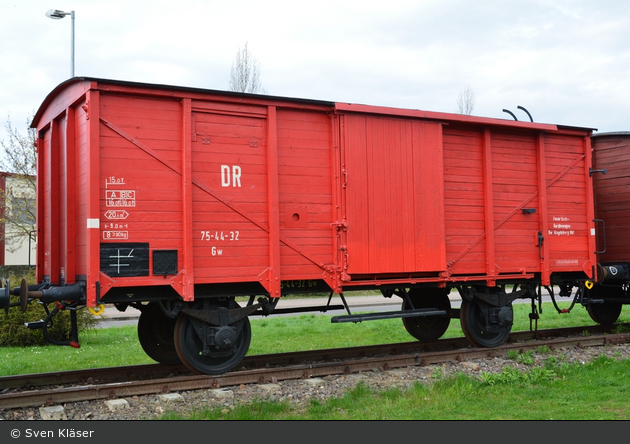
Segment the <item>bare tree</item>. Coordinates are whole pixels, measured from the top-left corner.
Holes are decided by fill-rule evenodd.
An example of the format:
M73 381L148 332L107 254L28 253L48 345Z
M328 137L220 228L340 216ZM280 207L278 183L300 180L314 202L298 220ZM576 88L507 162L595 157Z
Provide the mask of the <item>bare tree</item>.
M16 251L31 234L35 230L36 212L36 151L35 147L36 131L27 121L28 134L24 135L11 125L10 117L8 118L5 127L8 137L8 141L0 140L0 146L2 150L2 157L0 157L0 169L4 177L5 190L0 189L0 204L4 203L0 208L0 223L5 225L4 235L6 249L10 251Z
M460 114L471 115L473 111L475 103L475 93L473 89L470 85L466 85L459 94L457 101L458 111Z
M234 61L231 68L229 83L229 89L232 91L254 93L266 93L260 82L260 64L248 49L248 43L246 42L243 48L238 50Z

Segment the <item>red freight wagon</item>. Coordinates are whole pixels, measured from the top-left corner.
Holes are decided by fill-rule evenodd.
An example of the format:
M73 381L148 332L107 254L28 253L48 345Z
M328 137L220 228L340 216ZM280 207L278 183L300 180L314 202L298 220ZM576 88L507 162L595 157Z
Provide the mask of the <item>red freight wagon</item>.
M435 340L445 332L451 317L461 317L464 332L475 345L495 346L506 340L512 326L512 302L518 298L538 298L540 286L561 285L563 295L596 275L595 236L589 129L459 115L76 77L58 86L45 100L32 122L38 133L38 286L21 299L68 300L91 307L110 302L123 309L130 305L140 308L139 336L146 353L160 362L181 362L198 371L219 374L239 364L250 343L249 315L277 313L281 294L324 291L341 295L348 290L380 289L385 297L401 296L402 310L392 313L333 317L333 323L399 316L410 333L419 340ZM457 288L463 299L461 310L451 309L448 293ZM244 295L252 298L241 308L233 298Z
M593 320L613 322L619 317L623 304L628 303L627 293L630 281L630 171L628 167L630 160L630 132L611 132L592 135L594 173L593 177L595 198L595 215L598 225L598 282L590 292L590 297L600 299L606 298L606 303L587 306Z
M598 248L602 250L600 261L604 263L630 263L630 242L628 242L630 230L630 171L628 167L630 160L630 132L615 132L613 133L600 133L592 137L594 167L603 174L598 174L593 177L594 183L597 220L603 222L605 230L599 229Z

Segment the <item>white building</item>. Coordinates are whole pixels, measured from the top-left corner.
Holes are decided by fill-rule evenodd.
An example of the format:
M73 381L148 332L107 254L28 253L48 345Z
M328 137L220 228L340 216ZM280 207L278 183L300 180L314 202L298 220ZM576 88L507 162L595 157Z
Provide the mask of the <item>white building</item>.
M34 187L23 177L10 173L0 172L0 220L0 266L7 265L34 265L36 260L36 238L35 227L36 199Z

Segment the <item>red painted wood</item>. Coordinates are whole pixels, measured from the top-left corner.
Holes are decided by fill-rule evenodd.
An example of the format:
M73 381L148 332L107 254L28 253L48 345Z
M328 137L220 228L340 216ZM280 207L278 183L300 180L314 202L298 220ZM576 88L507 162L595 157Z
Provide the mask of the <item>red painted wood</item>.
M491 277L487 282L489 286L496 286L496 279L491 278L497 275L499 266L498 268L496 261L496 246L495 231L491 228L494 224L494 208L495 210L494 197L493 168L492 153L492 136L489 129L485 129L481 135L482 139L483 176L484 196L484 219L486 275Z
M444 270L445 260L443 237L444 218L443 211L441 127L439 123L414 122L402 119L382 118L374 116L348 115L345 121L345 146L347 169L347 185L346 218L349 222L348 233L348 274L359 274L437 272Z
M182 203L181 207L182 219L182 249L183 263L179 274L171 285L180 293L185 300L194 300L194 281L193 218L192 147L192 132L190 131L192 123L192 101L189 99L184 99L182 105L182 118L181 135L182 145L181 149L182 153L182 181L181 185L182 191L181 199ZM181 288L177 285L181 281Z
M75 131L76 125L76 113L74 107L67 108L66 125L66 149L62 156L62 166L64 170L65 183L62 191L63 207L62 212L65 218L65 222L63 228L63 234L61 244L61 259L63 266L63 273L65 276L65 282L71 284L76 283L76 246L77 240L76 225L77 221L76 212L77 173L76 162L76 147L77 135Z
M489 285L518 276L529 279L540 273L546 283L553 272L589 272L595 262L590 180L590 148L587 142L591 130L565 129L550 125L410 110L233 94L224 92L78 78L61 85L47 97L33 122L43 138L38 141L38 278L48 276L56 283L63 271L67 282L86 280L89 304L96 303L98 282L101 297L114 287L169 285L186 300L192 300L194 284L257 282L272 296L281 295L282 281L323 279L335 292L358 285L484 281ZM122 243L149 244L149 270L141 276L125 277L100 263L100 247ZM152 253L164 250L177 251L177 273L165 276L153 272ZM542 247L538 243L538 231L544 235ZM608 193L599 200L615 199ZM623 189L630 196L630 183Z
M64 125L59 117L52 122L52 137L49 155L47 159L49 167L45 185L45 197L52 203L47 208L45 219L46 231L51 235L45 238L48 253L45 259L45 266L46 274L50 280L58 282L60 277L59 258L60 253L59 248L59 235L60 211L59 180L60 166L59 151L65 149L65 134L63 133Z
M36 192L37 198L36 221L36 232L38 240L36 254L36 276L37 282L43 282L45 273L44 266L45 262L44 260L46 248L45 240L49 235L45 229L45 225L43 222L45 219L45 209L47 205L44 190L44 186L46 174L45 167L48 163L46 162L45 155L51 149L49 148L51 133L50 128L47 121L45 124L37 128L37 139Z
M549 253L549 242L544 241L549 231L548 196L545 178L546 178L546 161L545 139L543 135L539 134L536 140L538 177L538 188L539 200L538 204L540 225L540 235L535 234L535 245L538 246L541 271L541 283L546 286L550 285L551 271Z
M97 301L97 285L100 274L100 244L101 234L96 221L100 220L102 212L100 187L104 177L99 174L103 173L100 163L99 153L100 149L100 124L98 120L100 109L100 93L95 90L89 90L85 96L85 103L82 108L86 113L86 143L85 147L86 159L86 218L85 222L86 230L86 263L87 275L86 280L87 284L86 289L88 306L95 305Z
M281 296L280 245L280 235L279 228L280 220L279 216L278 147L277 122L277 112L276 107L269 106L267 120L267 177L269 228L269 267L265 277L263 277L261 283L269 293L271 297L277 298ZM295 221L298 222L299 218Z
M77 279L85 281L88 273L88 238L87 234L88 230L87 225L88 211L87 207L88 195L88 148L89 144L87 118L85 97L74 106L75 118L74 128L76 142L75 146L76 154L76 198L75 205L76 219L75 223L76 231L76 271Z

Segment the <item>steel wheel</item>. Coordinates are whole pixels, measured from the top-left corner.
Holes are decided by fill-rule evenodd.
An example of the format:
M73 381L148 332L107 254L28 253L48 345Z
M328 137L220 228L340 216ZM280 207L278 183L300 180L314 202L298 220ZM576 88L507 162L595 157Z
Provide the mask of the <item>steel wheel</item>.
M486 323L486 314L491 307L477 299L473 298L472 300L464 299L462 301L460 319L463 332L470 342L477 346L484 347L495 347L504 343L510 333L512 325L512 306L502 307L497 317L501 322Z
M208 329L214 327L193 318L181 312L175 325L175 347L178 355L184 365L193 371L206 374L222 374L236 367L246 355L251 341L251 326L248 318L243 319L225 329L234 328L238 334L230 347L221 349L215 346L210 349L208 354L203 355L204 345L199 335L208 335Z
M606 326L614 324L618 319L624 306L620 303L606 301L606 297L621 298L626 298L625 291L620 287L603 287L599 285L595 285L593 288L586 290L586 297L596 299L604 299L605 302L600 304L589 304L586 308L592 320L602 325Z
M447 316L422 316L406 318L402 319L404 326L408 333L419 341L424 342L430 342L438 340L448 329L450 322L450 318L449 314L451 307L447 289L433 288L419 289L411 288L408 294L414 309L429 308L434 308L447 311ZM403 299L402 310L410 310L412 307Z
M618 319L621 313L622 309L622 304L620 303L605 302L601 304L591 304L587 306L587 310L592 320L602 325L607 326L614 324Z
M141 345L146 354L154 360L160 363L170 365L182 364L176 351L174 343L174 332L176 320L165 315L158 303L149 303L141 312L138 322L138 337Z

